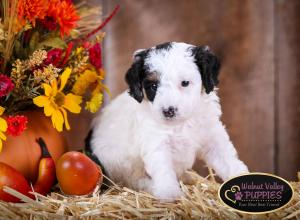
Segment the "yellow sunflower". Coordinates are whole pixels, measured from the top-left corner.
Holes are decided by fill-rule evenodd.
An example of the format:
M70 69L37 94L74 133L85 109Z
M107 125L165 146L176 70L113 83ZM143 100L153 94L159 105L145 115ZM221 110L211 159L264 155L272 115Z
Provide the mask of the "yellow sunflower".
M1 117L0 118L0 153L2 150L2 140L6 141L4 140L6 140L6 135L5 137L4 132L6 132L7 128L7 124L6 120ZM6 109L0 106L0 117L4 112L5 110Z
M70 126L68 121L66 108L70 112L78 114L82 111L80 105L82 101L82 97L69 92L66 96L63 92L63 90L70 76L71 72L71 68L67 68L60 77L60 84L58 89L58 83L56 79L52 80L50 83L50 85L45 83L42 85L44 89L45 94L37 97L33 99L34 104L40 107L44 107L44 114L49 117L51 116L51 119L54 127L60 132L63 130L63 124L65 124L66 129L69 130Z
M102 104L103 99L103 95L101 91L101 87L98 85L93 91L89 102L88 100L86 103L85 109L91 112L92 113L96 113L101 106Z
M102 83L105 74L103 69L102 68L99 72L94 69L87 69L79 76L75 83L73 87L72 92L77 95L84 95L84 94L89 87L92 90L90 100L86 102L86 104L85 109L93 113L97 112L97 110L101 107L103 99L103 91L105 91L110 95L109 89Z

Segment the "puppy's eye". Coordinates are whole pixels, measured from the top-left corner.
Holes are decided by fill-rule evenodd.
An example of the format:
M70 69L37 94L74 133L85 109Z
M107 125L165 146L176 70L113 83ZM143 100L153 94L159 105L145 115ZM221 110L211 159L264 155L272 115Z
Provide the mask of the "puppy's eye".
M157 90L157 83L155 82L145 82L144 87L145 85L145 89L149 89L155 91Z
M158 84L154 83L150 85L150 87L152 90L156 90L157 89L157 85Z
M182 81L181 84L182 87L188 87L190 83L189 81Z

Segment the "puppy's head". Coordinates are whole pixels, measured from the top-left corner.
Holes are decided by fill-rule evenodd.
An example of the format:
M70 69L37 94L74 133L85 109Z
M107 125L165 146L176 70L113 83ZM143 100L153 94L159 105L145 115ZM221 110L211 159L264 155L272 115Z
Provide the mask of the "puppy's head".
M163 120L168 121L184 120L190 117L201 97L206 94L213 92L214 88L218 83L218 75L220 66L218 58L211 52L207 46L195 46L183 43L177 43L173 42L158 45L149 49L139 50L134 53L134 60L132 65L126 74L126 81L129 86L129 94L140 103L149 103L151 109L156 116Z

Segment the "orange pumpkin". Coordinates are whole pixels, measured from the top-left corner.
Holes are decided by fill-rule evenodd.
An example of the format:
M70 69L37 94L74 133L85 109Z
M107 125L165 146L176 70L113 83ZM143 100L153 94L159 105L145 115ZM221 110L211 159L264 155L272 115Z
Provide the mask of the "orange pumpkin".
M28 121L27 128L21 135L14 137L7 134L7 140L3 142L3 148L1 153L0 151L0 162L3 162L11 166L20 172L24 175L26 179L34 183L36 180L38 174L38 170L39 162L41 155L41 150L36 140L36 139L40 137L44 140L47 145L49 151L54 160L57 161L62 154L66 151L66 142L62 134L55 130L49 117L46 117L42 112L36 111L32 111L22 114L28 116Z

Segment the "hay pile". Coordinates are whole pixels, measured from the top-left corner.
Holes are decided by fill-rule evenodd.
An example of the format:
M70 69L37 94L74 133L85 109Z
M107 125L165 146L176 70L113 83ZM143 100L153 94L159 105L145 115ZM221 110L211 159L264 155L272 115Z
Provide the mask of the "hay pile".
M204 178L192 172L190 174L194 182L192 185L187 185L181 184L185 197L174 203L162 203L158 201L152 196L146 193L137 192L127 188L122 188L115 185L105 192L100 194L98 189L89 197L70 197L64 196L58 193L53 193L47 197L36 194L36 201L30 199L19 194L15 191L9 188L4 189L8 192L22 199L27 203L13 204L0 202L0 219L10 220L25 219L85 219L89 220L100 219L198 219L202 218L207 219L300 219L300 182L292 182L291 184L295 191L294 199L288 206L274 213L253 216L239 213L221 204L217 196L219 184L214 181L211 177Z

